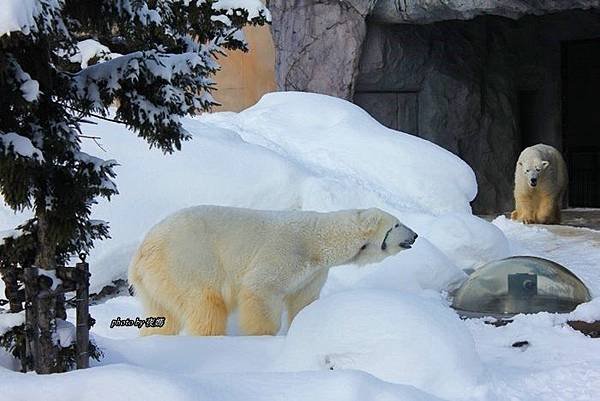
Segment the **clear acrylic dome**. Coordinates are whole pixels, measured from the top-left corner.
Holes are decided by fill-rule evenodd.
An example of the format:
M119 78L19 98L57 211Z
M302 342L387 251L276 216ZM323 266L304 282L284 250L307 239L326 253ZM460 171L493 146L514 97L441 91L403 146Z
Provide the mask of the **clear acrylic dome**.
M521 313L535 313L543 311L559 313L566 313L575 309L577 305L590 301L591 297L589 291L583 282L564 266L546 259L528 256L515 256L491 262L474 271L455 293L452 306L460 314L466 316L487 316L506 317Z

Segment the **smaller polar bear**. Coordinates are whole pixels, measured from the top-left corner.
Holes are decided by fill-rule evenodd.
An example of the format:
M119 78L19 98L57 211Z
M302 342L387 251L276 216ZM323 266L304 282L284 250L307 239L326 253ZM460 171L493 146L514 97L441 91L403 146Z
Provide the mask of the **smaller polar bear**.
M568 182L568 176L566 164L560 152L552 146L541 144L537 144L523 150L519 157L515 171L515 186L514 190L515 208L511 215L511 219L521 221L527 224L533 223L544 224L554 224L560 222L560 211Z
M267 211L215 206L198 206L179 211L159 223L149 231L134 257L129 269L129 282L142 303L147 316L164 316L167 320L162 328L144 328L142 334L177 334L182 329L193 335L225 335L228 316L234 309L239 309L240 330L247 335L273 335L278 332L282 310L286 307L290 323L300 310L318 297L330 267L345 264L364 264L377 262L411 247L417 237L413 231L400 223L397 218L379 209L351 210L323 213L304 211Z

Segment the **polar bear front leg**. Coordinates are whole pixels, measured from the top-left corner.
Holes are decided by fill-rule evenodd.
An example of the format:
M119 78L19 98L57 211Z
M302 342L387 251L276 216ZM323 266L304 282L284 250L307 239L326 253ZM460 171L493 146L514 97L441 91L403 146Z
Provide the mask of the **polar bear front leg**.
M255 290L248 288L242 288L239 293L238 301L239 311L239 324L242 331L245 335L275 335L279 331L283 301L283 296L278 296L275 292L262 290Z
M300 290L287 296L286 298L286 302L288 314L288 323L290 325L297 314L306 306L318 299L321 290L327 278L328 270L324 269L318 273L309 281L307 285Z
M535 206L533 200L529 197L520 196L515 198L515 210L511 214L511 219L523 222L523 223L528 224L534 223L534 208Z
M556 224L560 223L560 213L559 200L548 196L546 197L541 197L539 206L537 211L536 222L542 224Z

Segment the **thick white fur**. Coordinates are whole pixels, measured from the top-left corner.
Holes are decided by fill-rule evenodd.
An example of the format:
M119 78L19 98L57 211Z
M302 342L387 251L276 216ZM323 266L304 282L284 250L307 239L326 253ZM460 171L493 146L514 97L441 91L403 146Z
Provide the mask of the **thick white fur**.
M299 211L266 211L214 206L198 206L179 211L159 223L149 231L133 259L129 269L129 281L142 302L147 316L165 316L166 324L161 328L145 328L141 334L176 334L183 329L193 335L224 335L228 314L238 307L241 331L248 335L274 334L278 331L282 309L286 306L290 322L301 309L316 299L325 281L330 267L347 263L362 264L377 262L404 249L409 249L417 235L391 215L378 209L348 210L326 213Z
M566 164L560 152L552 146L541 144L537 144L523 150L516 165L514 194L515 202L515 208L510 218L527 223L552 224L559 223L561 218L560 212L568 182L568 176ZM538 183L532 187L532 180Z

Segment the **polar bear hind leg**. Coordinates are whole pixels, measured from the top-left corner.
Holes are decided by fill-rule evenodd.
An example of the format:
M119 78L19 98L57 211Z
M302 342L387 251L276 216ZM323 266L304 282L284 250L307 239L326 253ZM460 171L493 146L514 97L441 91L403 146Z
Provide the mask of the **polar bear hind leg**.
M195 293L187 295L188 302L183 307L185 315L186 329L187 333L191 335L204 336L212 336L225 335L227 325L228 311L224 300L221 294L212 289L206 288Z
M175 314L169 312L168 309L163 306L155 300L148 296L142 288L135 287L135 294L141 299L144 307L145 314L145 318L150 317L165 317L164 324L162 327L143 327L140 332L140 335L144 336L153 335L175 335L179 333L181 329L181 323Z

